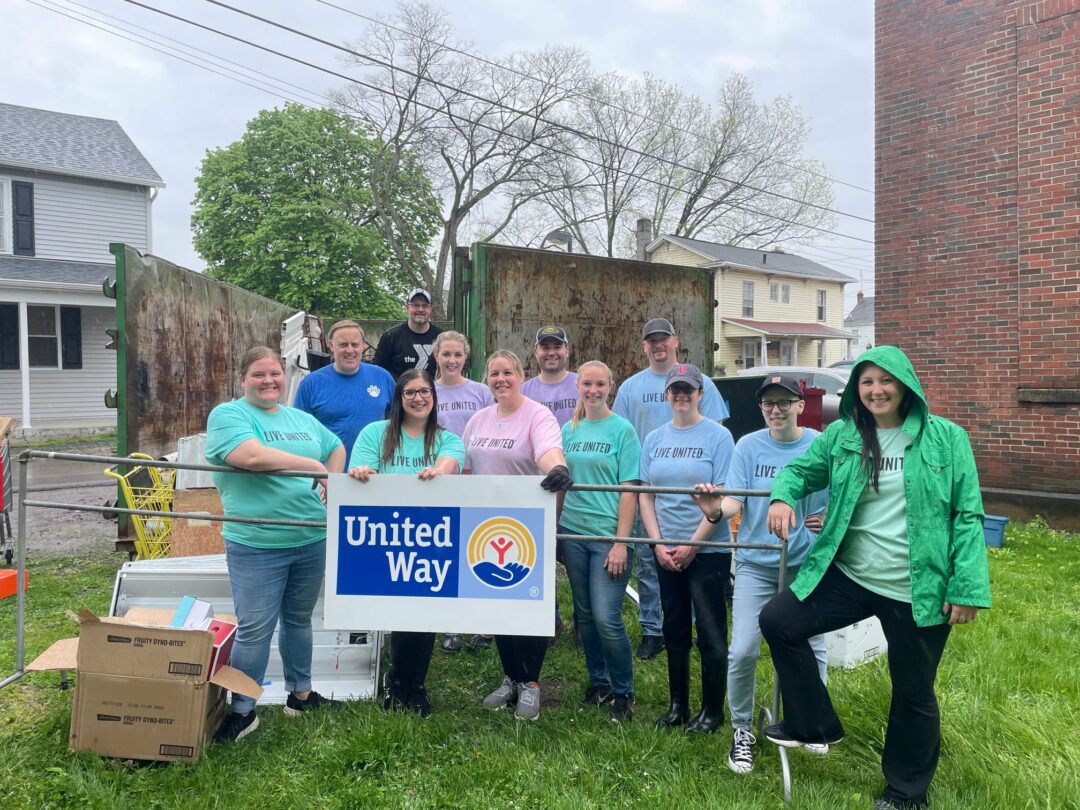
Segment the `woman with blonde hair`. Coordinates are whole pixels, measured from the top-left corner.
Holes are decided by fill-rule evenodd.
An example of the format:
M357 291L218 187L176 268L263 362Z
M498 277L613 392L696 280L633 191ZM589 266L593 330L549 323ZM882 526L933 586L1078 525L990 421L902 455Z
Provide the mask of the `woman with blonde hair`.
M569 540L561 542L564 563L572 589L577 626L582 642L589 681L580 709L611 703L611 719L618 723L633 718L633 671L631 647L621 610L633 554L625 543ZM627 420L613 413L608 404L613 383L610 368L600 361L588 361L578 369L576 383L579 398L572 417L562 428L563 450L572 479L580 483L614 485L637 484L641 448L635 430ZM635 493L573 491L564 494L559 521L559 534L629 536L635 519L637 500Z
M487 381L495 402L478 412L467 424L463 437L466 454L466 468L479 475L545 475L541 487L552 492L566 491L572 484L566 465L558 423L548 408L524 396L521 390L525 377L519 357L507 350L498 350L489 356L486 363ZM483 700L485 706L494 710L515 705L515 714L518 719L536 720L540 712L540 694L539 679L547 647L546 637L501 635L495 637L505 677L499 687Z

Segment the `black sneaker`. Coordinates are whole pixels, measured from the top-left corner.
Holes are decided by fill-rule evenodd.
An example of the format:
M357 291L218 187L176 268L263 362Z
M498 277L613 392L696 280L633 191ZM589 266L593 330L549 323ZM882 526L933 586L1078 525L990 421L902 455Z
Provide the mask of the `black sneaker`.
M465 645L468 650L472 652L478 652L487 649L494 642L494 637L490 635L474 635Z
M816 749L824 748L824 752L828 752L828 746L839 742L844 738L842 734L826 741L812 742L798 739L788 734L782 722L767 726L764 733L767 740L777 745L788 748L795 748L806 747Z
M874 804L874 810L918 810L927 806L927 802L904 802L891 800L884 797L879 797Z
M408 709L414 712L424 719L429 718L432 712L432 707L425 688L422 684L408 687L406 704Z
M343 706L343 702L326 698L312 689L305 700L300 700L291 692L288 697L283 711L287 716L298 717L306 712L323 708L337 709Z
M228 714L215 734L213 739L215 743L232 742L239 741L259 727L259 721L253 709L247 713L232 712Z
M736 727L734 731L733 739L728 758L728 766L735 774L746 774L752 771L754 762L753 749L756 739L748 728Z
M665 649L665 642L662 635L644 635L636 652L636 657L641 660L649 660L656 657L659 653Z
M606 685L590 685L587 689L583 698L579 704L579 712L604 705L611 701L613 693L611 689Z
M462 644L460 635L456 634L444 634L441 644L441 648L444 652L453 653L460 651Z
M629 694L614 694L611 709L611 722L620 723L628 721L633 718L633 696Z
M408 691L405 685L399 680L390 678L388 671L383 678L383 686L384 690L383 707L384 711L392 711L404 709L408 706Z

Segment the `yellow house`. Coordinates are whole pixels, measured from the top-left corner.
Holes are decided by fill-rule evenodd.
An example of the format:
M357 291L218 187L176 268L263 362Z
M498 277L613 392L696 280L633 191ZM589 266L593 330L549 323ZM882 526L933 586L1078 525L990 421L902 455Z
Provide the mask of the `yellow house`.
M847 356L849 341L855 336L843 329L844 285L856 280L811 260L775 249L760 250L729 246L677 236L662 235L645 246L647 261L709 268L717 270L715 296L718 303L714 326L717 348L714 360L717 375L734 375L738 370L760 365L826 366Z

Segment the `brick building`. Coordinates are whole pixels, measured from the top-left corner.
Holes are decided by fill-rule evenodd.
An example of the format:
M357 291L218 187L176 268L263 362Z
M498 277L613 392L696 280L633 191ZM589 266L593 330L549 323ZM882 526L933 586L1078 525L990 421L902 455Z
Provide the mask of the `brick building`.
M984 487L1052 493L1041 500L1059 514L1080 514L1080 493L1080 56L1080 0L1009 2L1001 0L878 0L876 24L876 323L878 342L901 345L918 368L934 409L970 430Z

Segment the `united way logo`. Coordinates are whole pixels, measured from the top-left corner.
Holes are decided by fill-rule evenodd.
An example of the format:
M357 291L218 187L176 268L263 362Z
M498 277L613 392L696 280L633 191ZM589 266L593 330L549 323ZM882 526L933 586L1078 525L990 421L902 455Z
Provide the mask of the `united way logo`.
M469 538L467 548L467 562L474 576L482 583L490 587L503 589L515 587L526 578L536 565L537 549L533 534L519 521L509 517L499 516L485 520L476 526Z

